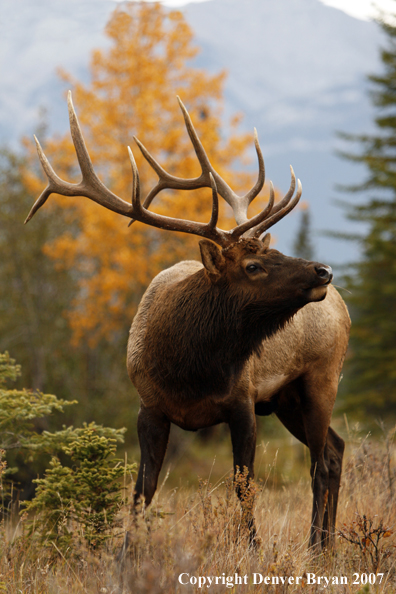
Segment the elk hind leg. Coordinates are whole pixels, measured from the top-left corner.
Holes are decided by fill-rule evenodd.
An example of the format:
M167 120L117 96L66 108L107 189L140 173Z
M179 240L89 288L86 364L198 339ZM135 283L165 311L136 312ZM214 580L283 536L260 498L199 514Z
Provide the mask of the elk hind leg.
M326 405L323 409L320 405L323 401L316 399L312 400L312 395L307 391L304 381L300 379L282 390L279 394L276 414L284 426L300 441L310 449L311 465L310 469L313 501L309 547L320 545L324 537L323 530L323 524L325 520L325 511L329 494L329 467L326 457L326 439L331 413Z
M328 498L324 517L323 528L324 537L323 542L323 547L333 547L335 540L335 528L338 500L342 468L342 463L345 446L344 440L329 426L326 445L326 456L329 469Z
M306 437L311 456L311 469L313 500L310 546L327 546L334 537L329 536L331 530L334 534L335 517L341 471L340 456L342 449L342 441L330 427L330 422L338 386L338 375L324 374L319 370L315 370L301 381L302 390L301 395L301 408Z

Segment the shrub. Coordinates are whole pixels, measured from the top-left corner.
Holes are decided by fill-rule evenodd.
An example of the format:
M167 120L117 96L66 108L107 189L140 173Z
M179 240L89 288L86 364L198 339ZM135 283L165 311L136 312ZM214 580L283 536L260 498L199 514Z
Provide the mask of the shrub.
M136 465L128 464L114 458L118 443L123 442L126 429L116 429L90 423L84 424L82 428L66 427L59 431L38 433L35 427L35 421L76 402L59 399L55 396L25 389L20 390L8 389L6 384L8 380L15 381L20 374L20 368L8 353L0 354L0 482L3 513L10 501L9 478L18 469L6 467L5 455L11 450L17 450L25 454L27 459L32 460L35 454L46 453L53 456L43 477L32 481L37 484L36 496L29 502L25 502L25 510L36 514L30 525L29 533L41 542L64 551L77 539L82 540L91 548L99 547L105 541L110 529L115 527L116 516L123 501L122 478L125 485Z
M38 484L35 498L26 504L26 510L38 512L31 529L37 532L44 543L55 543L59 548L66 550L78 533L90 547L96 547L104 543L115 523L116 516L124 500L120 484L124 478L124 488L126 480L135 469L135 464L122 464L121 460L114 459L117 443L122 435L122 431L99 427L92 423L72 431L74 440L62 446L62 450L69 456L73 464L72 468L62 465L58 457L53 457L43 478L33 481Z
M37 432L33 421L47 416L56 411L63 412L64 406L74 405L77 401L67 401L52 395L25 389L19 390L7 388L7 381L16 381L21 374L20 366L15 364L15 360L11 359L7 351L3 354L0 353L0 448L8 451L17 449L28 452L30 456L35 451L47 451L48 447L55 447L57 437L53 436L52 440L46 439Z

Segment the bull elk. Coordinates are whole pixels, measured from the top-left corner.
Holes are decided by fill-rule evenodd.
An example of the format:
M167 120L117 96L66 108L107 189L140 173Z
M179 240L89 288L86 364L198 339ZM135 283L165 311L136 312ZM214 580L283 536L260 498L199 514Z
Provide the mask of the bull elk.
M345 304L331 284L332 272L329 266L283 255L270 247L270 236L265 232L294 208L301 196L302 189L291 168L291 186L282 200L275 205L272 184L267 207L249 220L246 209L264 186L265 172L263 159L256 133L255 144L259 167L258 178L253 188L242 197L237 196L213 168L197 135L186 108L179 99L187 130L202 170L199 178L182 179L169 174L158 163L138 139L134 140L160 179L141 204L138 168L128 147L133 177L132 203L125 202L104 186L94 171L69 94L68 100L71 132L83 180L77 184L66 183L56 175L36 139L39 157L49 183L30 211L26 223L54 192L66 196L84 196L117 213L158 228L198 235L202 262L184 261L158 274L145 292L131 327L127 355L128 373L139 394L141 406L138 417L138 434L141 451L141 462L135 489L135 505L141 497L148 506L155 492L168 441L171 422L190 432L225 422L230 427L235 472L247 468L247 482L253 478L256 443L256 415L275 414L291 433L310 450L313 503L309 545L329 546L333 542L344 445L342 438L329 426L349 336L350 321ZM212 215L207 224L162 216L147 210L153 199L163 189L191 190L204 187L212 188ZM230 231L218 229L218 194L232 207L237 226ZM254 519L249 516L250 538L255 539Z

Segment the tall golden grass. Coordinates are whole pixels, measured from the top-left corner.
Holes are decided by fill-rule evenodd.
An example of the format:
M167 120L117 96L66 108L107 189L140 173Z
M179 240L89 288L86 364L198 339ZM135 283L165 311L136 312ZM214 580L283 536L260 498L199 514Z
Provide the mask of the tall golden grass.
M58 550L55 543L48 542L39 548L34 538L28 535L31 518L21 516L17 523L5 518L1 525L0 546L0 591L12 594L73 594L77 593L128 594L164 594L201 592L266 593L328 592L347 593L396 593L396 566L395 451L390 439L380 442L366 438L349 448L344 465L337 524L336 547L334 551L310 551L307 547L310 526L311 500L309 473L304 470L299 478L283 485L271 481L272 466L268 464L256 486L255 515L261 545L255 550L251 548L241 520L241 508L235 495L231 475L212 482L211 476L198 480L197 486L167 489L166 480L148 510L133 520L126 505L121 511L119 521L105 547L95 551L87 548L77 526L69 526L75 533L75 547L65 552ZM122 546L126 529L130 535L129 549L121 564L116 558Z

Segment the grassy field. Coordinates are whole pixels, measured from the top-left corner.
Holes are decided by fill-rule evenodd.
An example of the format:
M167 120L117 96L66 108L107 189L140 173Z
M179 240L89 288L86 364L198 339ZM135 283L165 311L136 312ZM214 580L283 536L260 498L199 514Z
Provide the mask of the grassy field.
M1 537L0 592L22 594L127 593L140 594L210 592L258 593L329 592L345 593L396 592L396 563L395 452L390 440L376 441L366 438L348 446L342 483L338 517L337 545L335 551L310 552L307 548L311 507L308 461L301 447L290 441L258 445L255 514L261 543L257 551L250 549L241 520L240 508L227 467L231 460L229 444L221 442L215 459L201 477L183 479L183 469L187 467L186 456L193 465L196 457L206 459L205 443L185 444L175 457L174 470L162 477L162 485L146 514L133 523L126 507L121 510L119 521L105 547L100 550L88 550L78 526L68 526L73 538L69 549L61 552L53 542L40 543L27 532L32 520L22 516L17 525L9 520L3 522ZM129 527L131 536L131 546L123 565L114 560Z

